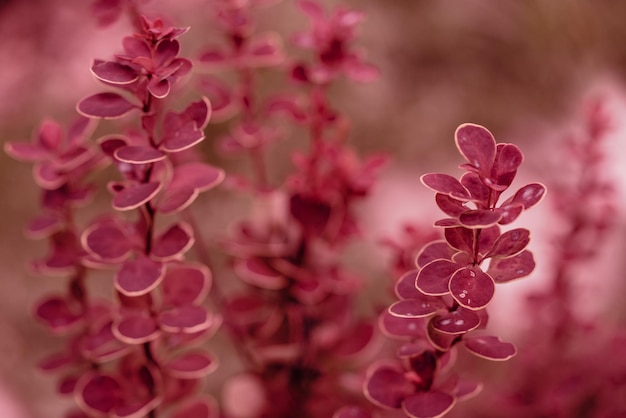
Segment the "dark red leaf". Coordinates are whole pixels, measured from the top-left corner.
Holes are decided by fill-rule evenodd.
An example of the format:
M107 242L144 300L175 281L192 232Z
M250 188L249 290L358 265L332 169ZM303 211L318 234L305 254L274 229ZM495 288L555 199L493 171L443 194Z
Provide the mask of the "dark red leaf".
M540 202L545 195L546 190L545 186L539 183L531 183L524 186L517 191L515 195L505 201L502 206L510 205L515 204L520 204L525 208L523 209L528 209L533 206Z
M364 385L364 393L367 399L376 405L388 409L399 409L404 399L414 391L413 385L406 379L401 369L391 365L374 365L368 371Z
M475 267L468 267L460 269L454 273L449 281L449 290L454 299L463 307L473 310L482 309L490 302L493 297L495 290L495 285L493 279L479 268Z
M451 260L451 259L455 252L455 250L449 246L447 242L443 240L437 240L431 242L423 247L418 254L416 258L416 265L421 268L432 261L439 259L444 259Z
M247 283L265 289L277 290L286 287L288 284L288 280L281 274L267 265L262 259L252 258L253 259L241 260L235 264L235 271L239 277Z
M452 228L446 228L444 231L444 235L448 244L452 247L456 249L467 253L472 255L474 248L474 230L462 227L456 227Z
M122 388L114 378L107 375L93 373L95 374L88 374L82 377L79 382L76 389L77 401L81 408L87 412L96 416L106 414L111 411L120 404L123 396Z
M464 334L478 327L480 323L480 318L476 313L470 310L459 308L458 310L437 315L431 319L431 323L434 329L442 333L449 334Z
M498 212L490 210L468 210L459 216L459 220L462 225L468 228L476 229L481 228L486 228L495 224L502 218L502 214Z
M425 265L418 274L416 281L416 287L424 294L433 296L444 295L449 293L448 285L451 277L461 266L451 261L439 259Z
M449 195L441 193L436 193L435 198L436 203L439 208L447 215L453 217L457 217L464 212L468 210L467 207L465 207L463 202L449 196Z
M500 235L489 252L485 257L505 258L514 256L524 250L530 241L530 231L524 228L517 228L512 230L507 231Z
M421 176L420 181L427 187L436 192L451 196L452 197L464 200L468 200L470 197L468 190L454 177L447 174L439 173L430 173Z
M418 298L423 296L417 289L415 285L417 276L419 270L411 270L402 275L396 282L394 289L396 296L400 299L411 299Z
M405 318L393 316L386 309L378 316L378 323L381 330L387 337L394 339L405 339L410 338L412 339L424 335L425 323L424 318Z
M436 313L439 310L446 306L440 301L434 298L428 300L424 297L423 299L410 299L398 301L392 304L388 309L389 313L394 316L406 318L413 318L426 317Z
M491 174L491 170L495 160L496 154L496 143L492 134L485 127L475 124L468 123L460 125L456 130L455 135L455 142L460 152L465 158L481 175L485 176Z

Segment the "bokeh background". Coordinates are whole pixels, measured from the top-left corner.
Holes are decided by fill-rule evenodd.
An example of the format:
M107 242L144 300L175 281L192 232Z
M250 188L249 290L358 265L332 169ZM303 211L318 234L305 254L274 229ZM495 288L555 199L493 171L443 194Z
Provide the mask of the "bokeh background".
M606 176L616 182L618 208L615 225L597 261L580 277L580 311L622 324L626 318L624 305L616 296L625 292L623 223L624 181L626 174L626 24L626 3L616 1L470 0L455 2L401 0L345 0L340 3L366 11L368 19L361 25L358 42L381 71L380 80L369 84L339 84L333 92L334 103L353 120L352 144L360 153L383 152L392 157L371 197L361 208L368 238L350 247L347 259L361 270L371 292L389 279L389 251L376 244L380 237L398 235L404 221L427 226L439 216L430 193L419 184L419 175L433 170L455 174L460 158L454 146L453 132L460 123L471 122L487 126L500 142L515 142L527 157L516 184L538 180L548 185L563 178L568 161L563 138L584 128L583 108L590 97L602 97L614 122L606 146ZM132 30L124 18L108 28L98 28L90 12L90 0L0 0L0 141L27 140L44 116L68 123L75 115L75 103L81 98L100 89L88 70L92 58L107 58L120 49L120 39ZM54 394L54 379L35 371L36 361L63 343L33 321L29 310L39 296L62 286L61 279L38 276L26 269L29 261L45 252L45 243L26 240L22 232L29 218L37 213L38 191L33 182L29 165L13 161L0 152L0 417L31 418L54 417L66 403ZM541 287L549 273L552 241L557 233L558 219L549 196L541 205L523 216L519 224L533 229L533 242L538 268L530 278L499 288L492 309L492 325L504 337L515 339L523 320L519 304L525 292ZM181 38L184 55L193 56L206 44L220 38L212 21L208 0L153 0L142 6L148 12L163 12L180 26L191 26L190 32ZM233 193L219 190L202 198L196 209L206 234L221 234L229 224L249 211L250 202ZM301 29L308 23L291 0L287 0L259 12L260 26L286 35ZM291 169L288 154L300 142L297 137L270 153L270 174L275 181ZM243 161L223 159L212 150L210 129L205 146L207 160L232 172L245 172L248 168Z

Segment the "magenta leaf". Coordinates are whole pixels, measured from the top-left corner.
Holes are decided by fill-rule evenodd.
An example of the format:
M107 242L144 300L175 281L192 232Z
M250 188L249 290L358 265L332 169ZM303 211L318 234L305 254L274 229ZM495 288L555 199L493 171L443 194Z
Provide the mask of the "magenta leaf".
M504 232L495 242L486 257L504 258L511 257L523 251L530 241L530 231L524 228L518 228Z
M161 147L164 151L172 153L182 151L196 145L204 139L204 135L203 131L197 128L195 123L182 125L178 130L170 133L162 139Z
M171 84L168 79L164 78L163 79L153 78L148 84L147 88L151 95L157 98L162 99L166 97L169 93L171 88Z
M202 192L209 190L221 183L225 176L224 170L204 163L196 162L192 162L190 163L182 164L175 167L173 177L169 187L173 188L190 187L197 189Z
M149 182L147 183L135 184L126 186L120 191L115 194L112 203L113 208L120 211L125 211L135 209L145 204L154 198L161 188L162 183L158 182Z
M187 305L173 308L160 313L159 320L162 330L172 333L193 333L208 329L211 324L211 318L208 312L204 307L200 306Z
M407 318L392 316L386 309L379 315L378 322L381 331L388 337L394 339L406 339L407 337L414 338L423 335L425 325L424 318Z
M95 258L109 262L120 262L126 259L131 253L132 249L130 241L123 230L113 223L107 223L103 224L97 224L90 227L85 230L81 238L84 249Z
M136 72L131 67L115 62L95 60L91 68L92 73L99 79L108 83L123 85L132 83L137 80L138 76Z
M454 311L434 316L431 320L432 327L439 332L447 334L464 334L476 328L480 325L480 317L474 312L470 310L460 308Z
M459 380L455 386L454 392L454 396L460 401L469 399L475 396L480 393L483 387L483 383L466 380Z
M202 351L191 351L178 356L170 360L164 365L169 375L181 379L195 379L200 378L209 374L217 368L217 364L216 360L206 353Z
M169 418L218 418L219 416L218 407L215 400L211 398L206 398L202 399L195 399L176 409L176 411Z
M87 117L103 118L108 119L118 118L123 116L138 106L130 102L119 94L110 92L106 92L93 95L83 99L77 104L77 111L81 114Z
M470 199L470 195L467 189L454 177L447 174L439 173L430 173L421 176L420 181L427 187L436 192L448 195L451 197L466 200Z
M53 190L62 186L67 180L65 175L59 171L55 165L51 162L45 161L36 164L33 168L33 174L36 184L44 189Z
M35 310L35 317L44 324L50 328L53 332L63 332L75 325L82 319L82 316L72 308L64 298L60 297L51 297L44 300L38 304Z
M369 368L363 387L366 398L376 405L388 409L399 409L404 399L414 391L413 385L406 379L401 369L390 365L376 365Z
M50 156L49 151L39 145L25 142L5 142L4 149L8 155L17 160L27 162L35 162L44 160Z
M169 264L162 284L163 290L163 299L165 306L181 306L189 304L196 304L203 300L210 288L211 284L211 275L210 271L206 266L199 264L186 263L184 264Z
M462 227L454 227L452 228L446 228L444 231L444 235L447 242L450 246L458 250L469 254L473 254L474 240L474 230Z
M496 143L492 134L485 127L475 124L467 123L461 125L456 129L455 136L456 145L460 152L474 169L484 177L490 175L496 156Z
M479 229L486 228L495 224L502 218L502 213L490 210L482 209L476 210L469 210L465 212L459 216L459 220L462 225L468 228L475 229Z
M525 208L523 209L528 209L533 206L540 202L545 195L546 190L545 186L539 183L531 183L524 186L517 191L515 195L505 201L502 206L510 205L515 204L520 204Z
M416 299L423 296L417 289L415 286L415 283L419 270L410 270L402 275L396 282L394 287L394 291L396 295L399 299Z
M486 255L492 248L496 241L501 235L500 228L498 225L492 225L491 227L485 228L481 230L479 240L478 246L479 254Z
M158 207L159 212L166 214L172 214L183 210L193 203L193 201L197 198L199 194L198 190L190 187L182 187L178 188L167 188L163 194L161 199L159 200Z
M344 406L338 410L333 414L332 418L374 418L371 413L360 407L356 406Z
M455 252L455 250L449 246L447 242L443 240L437 240L429 243L422 248L416 257L416 265L421 268L432 261L439 259L451 260Z
M115 286L123 295L134 297L143 295L151 291L160 283L164 276L164 271L163 264L144 257L125 262L115 276Z
M416 286L421 292L427 295L435 296L444 295L449 293L448 285L451 277L461 266L452 261L439 259L431 262L424 266L417 275Z
M462 339L466 348L473 354L486 359L496 361L504 361L513 357L517 352L515 346L511 343L501 341L498 337L492 336L479 336L477 337L470 337Z
M472 310L476 310L484 308L492 299L495 291L495 284L492 278L478 267L467 267L458 270L454 273L449 281L449 290L453 298L462 306Z
M291 197L289 203L289 209L292 216L305 228L315 234L321 234L330 221L332 215L333 209L331 205L318 199L300 194L296 194Z
M284 276L268 266L262 259L252 258L253 259L242 260L238 261L235 266L235 271L242 280L249 284L265 289L270 289L275 290L284 288L288 285L288 281Z
M133 345L142 344L154 340L158 337L160 332L155 319L143 313L128 312L130 313L126 313L113 324L112 331L116 338L125 343Z
M63 226L62 222L58 215L50 213L44 213L32 219L29 223L26 229L26 233L29 237L34 238L41 238L46 237L60 230Z
M86 358L96 363L102 363L111 361L126 355L131 349L129 346L117 339L113 333L111 321L107 321L101 326L97 328L94 327L90 334L84 336L81 342L81 354Z
M75 392L78 403L82 409L92 415L100 415L107 414L120 404L122 399L123 393L122 389L118 382L111 376L100 374L87 374L80 379Z
M425 317L433 314L446 306L439 300L432 298L428 301L425 296L423 299L410 299L398 301L392 304L388 309L389 313L394 316L406 318L416 318Z
M535 264L532 252L525 250L520 253L512 257L501 259L492 259L487 272L493 279L497 283L502 283L514 280L528 275L535 269Z
M114 153L114 156L117 160L131 164L145 164L160 161L166 158L166 154L152 147L135 145L128 145L117 148Z
M173 225L159 236L155 240L150 255L155 259L161 261L167 261L179 258L194 244L193 230L189 225L181 222Z
M402 410L411 418L437 418L442 417L453 408L456 402L455 398L450 394L438 391L426 391L410 395L402 402Z

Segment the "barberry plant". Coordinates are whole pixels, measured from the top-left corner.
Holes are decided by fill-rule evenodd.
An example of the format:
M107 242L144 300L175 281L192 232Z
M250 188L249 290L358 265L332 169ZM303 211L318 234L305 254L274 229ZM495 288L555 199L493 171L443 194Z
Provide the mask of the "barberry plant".
M398 279L394 290L398 299L380 317L380 324L385 334L404 341L396 352L397 362L377 364L370 368L364 387L365 396L381 408L400 409L410 417L424 418L444 416L456 403L477 393L482 388L480 383L462 379L452 371L457 346L462 345L471 353L487 359L499 361L507 360L516 354L515 346L494 336L473 332L486 329L488 317L486 307L494 296L496 284L508 282L529 275L535 267L533 255L527 248L531 232L521 227L501 232L501 226L511 224L525 210L537 204L545 195L545 187L539 183L528 183L500 204L499 199L512 183L524 156L516 145L504 143L497 144L492 134L484 127L473 124L462 124L455 132L456 146L467 162L459 166L467 172L459 179L444 173L429 173L421 177L422 184L435 192L435 203L448 217L435 222L434 226L442 228L444 239L431 241L417 255L414 268Z

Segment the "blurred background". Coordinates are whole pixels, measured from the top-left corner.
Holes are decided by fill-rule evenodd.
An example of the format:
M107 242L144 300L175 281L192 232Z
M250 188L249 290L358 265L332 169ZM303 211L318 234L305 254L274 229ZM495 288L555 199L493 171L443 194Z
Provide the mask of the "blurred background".
M361 209L368 238L350 248L349 261L356 263L373 290L389 279L389 252L376 244L381 237L398 235L406 221L428 228L440 215L429 192L419 182L420 175L433 170L457 175L461 158L454 145L453 132L460 123L471 122L489 127L498 141L518 144L527 157L514 186L537 180L549 186L572 176L564 139L585 130L585 105L589 99L601 97L613 122L605 142L604 176L616 183L615 221L596 259L571 280L580 284L578 307L582 314L605 319L619 327L626 318L622 301L614 297L624 291L624 182L626 174L626 99L624 85L626 78L626 2L567 0L558 1L468 0L461 2L398 0L325 1L329 5L342 4L365 11L368 19L360 26L358 43L382 72L379 80L369 84L340 83L333 92L334 103L353 120L351 142L360 154L383 152L392 157L372 195ZM75 115L76 101L101 89L88 70L93 58L105 59L120 50L121 38L132 31L125 18L106 28L97 27L86 0L0 0L0 142L29 139L44 116L67 124ZM39 193L32 180L30 165L13 161L0 152L0 267L0 416L20 418L52 417L67 402L55 396L54 379L40 374L33 365L62 342L33 321L29 312L36 298L62 286L62 282L30 273L27 263L45 252L45 243L27 240L22 234L27 221L37 213ZM559 216L549 195L543 203L522 216L518 225L532 228L537 270L527 279L499 287L491 309L492 325L505 338L516 339L525 325L522 305L524 293L541 288L550 275L553 242L559 233ZM152 0L140 6L148 13L163 13L179 26L192 26L182 38L183 56L194 56L208 43L220 40L211 18L209 0ZM229 224L249 211L249 201L220 190L203 197L195 210L203 216L203 229L209 234L223 233ZM291 0L258 11L260 27L288 35L308 25ZM212 151L210 129L205 144L207 161L233 172L248 170L244 162L224 159ZM277 180L291 168L286 145L270 155L271 175Z

